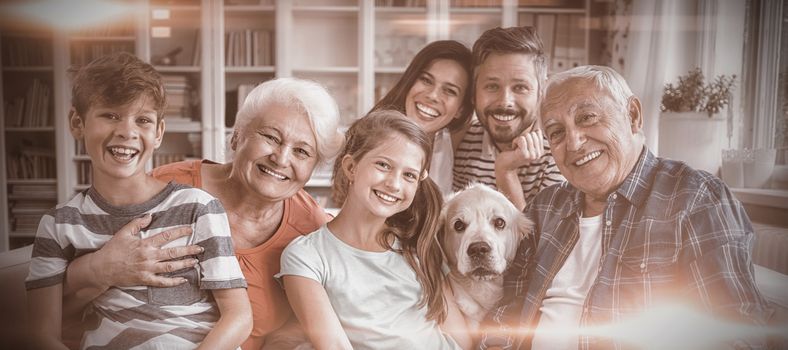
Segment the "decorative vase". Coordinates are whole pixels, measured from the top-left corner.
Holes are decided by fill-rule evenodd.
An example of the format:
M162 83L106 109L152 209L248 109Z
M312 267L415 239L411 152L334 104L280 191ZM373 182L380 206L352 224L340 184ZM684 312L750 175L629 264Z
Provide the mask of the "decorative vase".
M721 179L729 186L727 187L738 188L744 187L744 163L745 153L750 151L748 150L732 149L722 150Z
M777 149L757 149L753 150L748 150L749 152L745 158L743 166L743 170L744 186L748 188L768 188L770 184L770 179L775 167L776 153Z
M715 114L710 118L706 112L662 112L659 121L659 132L658 153L660 157L683 161L693 168L703 170L716 175L722 163L721 151L724 147L726 132L726 119L719 114Z

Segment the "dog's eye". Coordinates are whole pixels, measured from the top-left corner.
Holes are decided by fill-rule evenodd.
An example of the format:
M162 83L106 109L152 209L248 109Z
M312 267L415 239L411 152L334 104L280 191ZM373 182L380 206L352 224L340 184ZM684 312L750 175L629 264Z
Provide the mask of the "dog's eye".
M460 220L456 220L453 226L455 231L460 232L464 231L466 228L466 224Z
M501 218L496 218L493 220L493 224L495 228L500 230L506 227L506 222Z

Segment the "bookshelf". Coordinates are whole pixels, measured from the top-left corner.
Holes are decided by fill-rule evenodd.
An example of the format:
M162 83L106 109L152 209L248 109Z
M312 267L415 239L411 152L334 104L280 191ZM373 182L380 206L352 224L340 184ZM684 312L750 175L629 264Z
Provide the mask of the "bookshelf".
M2 69L0 93L3 103L0 131L0 163L3 169L0 179L0 199L3 203L1 216L2 224L0 229L7 234L0 238L0 251L31 243L41 216L57 203L57 175L55 149L55 132L53 116L53 89L54 77L53 54L53 32L30 28L24 28L19 30L0 32L0 65Z
M221 162L226 160L227 142L232 132L235 113L246 95L256 84L277 77L295 77L313 79L325 85L338 101L344 127L369 110L397 81L416 52L429 42L444 39L455 39L469 46L486 29L498 26L535 25L544 39L553 72L589 62L589 32L590 0L149 0L140 2L142 10L111 19L109 23L75 31L45 30L38 28L9 29L0 24L1 68L0 93L3 103L3 122L0 126L0 163L4 169L18 169L23 147L37 157L39 173L20 178L4 170L0 176L0 216L5 234L0 235L0 251L30 239L13 230L18 215L23 212L18 194L48 189L46 203L50 208L89 186L90 161L70 135L67 122L70 103L70 81L66 71L70 65L83 63L99 55L121 50L134 53L157 68L165 78L170 104L165 116L167 125L163 145L154 155L151 167L185 159L206 158ZM330 170L318 168L306 187L323 204L330 207ZM37 107L25 109L26 103Z

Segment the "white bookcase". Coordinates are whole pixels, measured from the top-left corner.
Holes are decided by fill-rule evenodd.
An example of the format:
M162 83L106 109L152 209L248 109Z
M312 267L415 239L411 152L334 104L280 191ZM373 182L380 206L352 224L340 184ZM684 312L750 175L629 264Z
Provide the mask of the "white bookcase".
M165 76L171 107L166 114L167 128L163 145L155 154L152 166L183 159L206 158L221 162L226 160L226 147L239 103L254 85L275 77L296 77L313 79L325 85L337 100L345 126L368 111L397 81L416 52L429 42L444 39L455 39L469 46L485 30L496 26L535 25L544 39L553 72L588 62L590 0L190 0L149 0L140 2L141 8L102 26L71 32L37 28L0 28L1 67L0 94L4 106L0 113L4 121L0 127L0 164L4 170L0 174L0 251L28 242L34 234L28 225L25 230L16 230L21 213L42 213L26 206L20 197L41 196L47 198L43 205L53 206L87 187L89 161L71 137L67 125L70 102L70 80L66 69L103 52L122 50L132 52L153 65ZM50 89L46 99L49 108L35 112L49 118L47 123L34 126L9 125L9 106L25 98L34 80ZM10 176L9 168L23 152L30 154L43 153L55 175ZM327 169L318 169L306 188L328 206L330 175ZM19 55L37 57L32 61L19 61Z

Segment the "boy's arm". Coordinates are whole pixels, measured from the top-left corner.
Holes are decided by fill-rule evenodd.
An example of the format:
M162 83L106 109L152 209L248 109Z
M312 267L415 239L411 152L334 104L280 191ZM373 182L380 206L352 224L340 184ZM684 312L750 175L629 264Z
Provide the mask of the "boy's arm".
M186 279L164 277L156 274L174 271L193 266L197 263L197 259L185 259L170 261L164 260L199 254L203 249L197 245L160 249L164 245L179 238L190 235L192 231L189 227L176 228L145 239L140 239L138 235L141 229L150 224L150 215L130 221L123 227L98 251L84 255L72 261L68 266L63 291L64 315L68 318L79 317L84 307L111 286L125 286L144 285L158 287L170 287L184 283Z
M31 343L33 343L33 348L50 349L68 349L61 341L61 314L62 284L57 284L51 286L27 290L27 302L31 334Z
M251 332L253 321L251 307L246 289L242 288L233 288L229 289L217 289L211 291L220 311L220 319L199 346L198 349L235 349L246 340Z
M287 275L282 278L288 300L305 332L316 349L352 349L350 342L332 306L325 290L318 282L309 278L295 275Z

